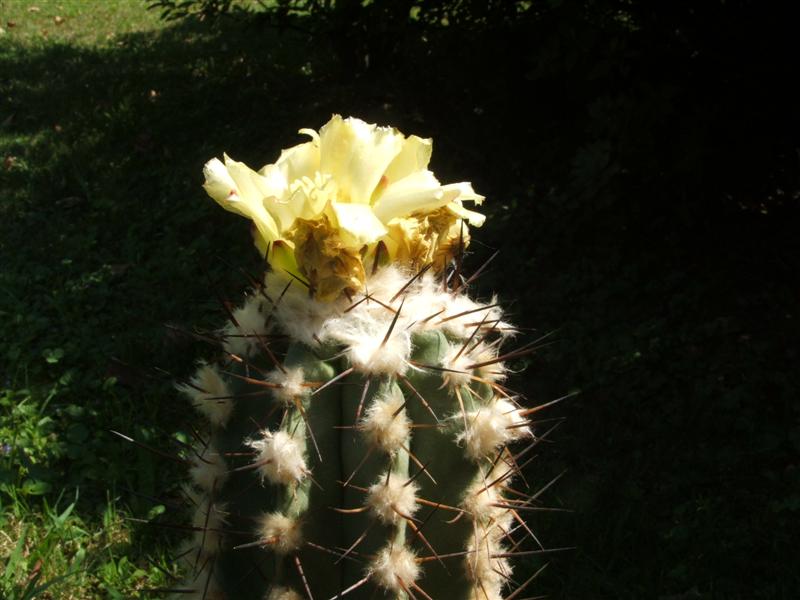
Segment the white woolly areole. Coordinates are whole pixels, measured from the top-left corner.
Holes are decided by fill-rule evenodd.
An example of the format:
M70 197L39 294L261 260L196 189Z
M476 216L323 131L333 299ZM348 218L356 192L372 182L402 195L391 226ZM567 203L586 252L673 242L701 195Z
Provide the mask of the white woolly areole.
M442 282L429 272L407 285L415 275L392 266L379 269L367 278L365 291L351 300L343 297L331 302L321 302L310 297L301 283L293 282L272 311L273 316L283 330L293 338L313 346L319 341L333 342L356 347L350 358L357 367L367 373L402 373L405 369L404 361L408 358L406 339L412 332L438 328L450 336L464 339L470 336L481 321L505 335L513 333L513 328L502 320L502 311L496 307L474 301L464 294L442 290ZM265 280L268 293L277 301L288 281L284 274L269 273ZM400 314L394 328L392 337L378 356L374 356L398 310Z
M457 436L457 442L464 445L468 455L475 461L493 455L497 449L513 441L533 435L521 410L505 399L496 398L489 405L483 406L476 410L467 412L467 428ZM450 418L457 419L463 419L463 415L457 414Z
M495 382L502 381L506 378L507 368L503 362L497 362L480 366L475 369L476 375L485 381L490 382ZM481 341L474 349L470 349L469 353L472 364L481 365L497 358L497 346L486 344Z
M383 320L370 318L370 314L354 311L326 322L322 334L324 339L331 339L346 346L345 353L353 366L358 372L369 374L404 374L408 368L408 360L411 350L411 339L409 333L396 323L388 339L385 339L393 318Z
M509 561L504 558L496 558L492 556L504 552L503 546L496 541L485 536L479 530L477 534L473 533L470 537L467 546L467 553L465 557L465 566L468 579L475 583L475 597L483 600L497 598L502 598L502 588L511 576L512 570Z
M442 367L449 370L443 372L443 379L446 385L450 387L459 387L469 385L472 381L473 370L469 366L475 363L475 360L462 351L462 344L450 344L442 360Z
M462 508L472 516L473 520L481 522L485 522L493 520L500 512L506 510L492 505L502 502L502 497L496 489L496 486L486 487L492 481L485 481L480 476L468 489L464 497L462 504Z
M224 427L230 417L234 405L230 398L231 394L227 385L221 377L216 367L202 363L190 381L191 385L185 384L176 386L178 390L189 398L197 411L208 419L213 427Z
M442 329L450 336L465 339L472 335L481 322L487 327L494 327L504 335L515 333L513 327L502 320L503 313L500 308L492 305L498 300L494 296L488 304L476 302L464 294L453 294L441 291L438 305L445 309L442 313L432 320L431 326Z
M239 327L230 322L223 330L224 347L227 352L242 357L248 357L259 345L258 336L262 336L267 334L264 298L257 294L247 299L244 305L234 310L232 314Z
M277 553L283 555L293 552L301 546L303 542L300 520L290 518L281 513L274 512L265 514L259 519L257 534L262 542Z
M368 489L366 504L374 515L381 521L388 524L399 524L405 516L412 517L418 507L416 496L417 489L416 485L395 474L389 477L388 481L383 477Z
M283 587L276 587L269 591L264 600L303 600L303 597L292 589Z
M389 393L379 397L367 408L361 424L361 428L367 440L371 445L376 446L388 453L396 452L409 439L411 424L403 407L405 401L402 394L398 388L392 387Z
M383 588L399 595L403 593L403 587L407 588L417 580L420 574L420 568L416 562L416 555L406 547L398 544L380 550L370 566L370 575L374 582Z
M282 386L273 390L273 395L275 399L285 405L293 405L296 398L302 398L308 395L310 392L309 388L303 385L304 381L303 369L300 366L295 368L286 368L286 372L277 369L268 374L267 379L271 382Z
M276 484L288 484L301 481L308 472L304 456L305 450L305 439L296 439L286 432L281 430L275 432L264 430L260 439L248 441L247 445L259 452L254 461L261 478Z
M313 347L325 322L345 310L349 303L346 299L330 302L320 302L310 297L306 288L301 284L288 278L287 274L270 271L265 276L265 286L267 291L276 303L272 310L273 318L290 337Z
M195 451L190 458L191 465L189 472L191 480L201 489L210 494L212 491L220 489L226 480L228 475L226 462L213 444L209 444L205 449L196 446Z

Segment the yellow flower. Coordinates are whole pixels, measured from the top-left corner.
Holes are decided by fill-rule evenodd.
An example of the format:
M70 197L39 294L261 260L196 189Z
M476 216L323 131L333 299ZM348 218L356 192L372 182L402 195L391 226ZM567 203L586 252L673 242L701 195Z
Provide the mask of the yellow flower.
M480 204L484 198L475 193L470 183L441 184L427 167L432 153L432 141L412 135L407 137L393 128L376 126L357 119L335 115L319 132L304 128L299 132L310 137L309 141L283 151L275 163L267 165L257 172L225 155L224 162L214 158L204 166L205 189L221 206L254 221L256 245L274 267L306 278L316 298L327 300L363 289L366 276L375 261L401 263L415 269L432 262L438 270L468 241L467 224L481 226L485 216L463 207L464 200Z

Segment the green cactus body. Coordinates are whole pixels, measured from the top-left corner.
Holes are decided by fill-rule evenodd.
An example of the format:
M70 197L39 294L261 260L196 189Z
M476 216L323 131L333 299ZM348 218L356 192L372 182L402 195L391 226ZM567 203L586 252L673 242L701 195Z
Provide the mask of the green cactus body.
M270 273L262 290L255 290L222 335L224 351L218 365L203 364L189 384L180 387L207 421L207 441L197 449L187 494L193 503L195 533L182 554L188 574L182 598L262 600L406 598L500 599L512 573L506 558L496 557L516 543L514 506L527 502L504 491L516 467L506 446L517 439L533 437L524 412L505 391L498 347L511 331L496 306L474 302L462 293L448 291L430 274L418 278L387 266L368 279L369 296L324 303L312 299L300 285Z

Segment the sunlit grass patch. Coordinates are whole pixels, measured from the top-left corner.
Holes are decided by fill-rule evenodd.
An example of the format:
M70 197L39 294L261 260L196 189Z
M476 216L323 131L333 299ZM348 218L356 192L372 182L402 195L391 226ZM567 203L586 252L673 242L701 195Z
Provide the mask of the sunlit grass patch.
M132 563L129 557L132 542L129 528L110 500L104 505L98 522L90 522L78 515L75 500L67 501L62 494L52 505L45 501L41 506L29 506L25 503L18 503L0 516L0 596L7 600L25 600L32 598L75 600L104 597L117 598L131 598L137 589L161 586L169 579L165 565L140 567Z
M95 44L114 43L119 36L127 33L156 30L164 26L155 12L144 10L145 3L139 0L4 0L0 4L0 27L4 31L0 35L0 40L17 43L34 44L66 43L73 44Z

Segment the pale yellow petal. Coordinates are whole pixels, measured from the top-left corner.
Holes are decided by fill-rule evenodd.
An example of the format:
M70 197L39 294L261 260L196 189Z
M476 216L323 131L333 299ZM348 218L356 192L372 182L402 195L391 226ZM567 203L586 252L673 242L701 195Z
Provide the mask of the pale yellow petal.
M386 234L387 230L368 205L331 202L331 208L338 227L343 235L343 240L352 247L358 248L366 244L370 244Z
M222 205L228 210L252 219L262 236L268 241L273 240L279 237L279 230L274 219L264 206L263 201L263 192L259 181L261 177L242 163L234 161L225 155L225 169L229 178L233 181L237 192L235 196L231 195ZM216 169L219 175L219 165L213 165L212 169Z
M476 193L469 182L461 182L443 186L443 189L458 191L458 195L454 202L447 205L449 210L460 217L468 221L470 225L480 227L485 221L485 215L465 208L462 204L463 201L471 201L478 205L482 204L485 197Z
M379 127L354 118L344 119L336 115L320 129L320 171L333 176L339 187L340 201L356 203L369 203L373 193L390 163L400 153L405 138L393 128Z
M418 171L423 171L427 169L431 156L433 143L431 139L424 139L414 135L410 135L404 142L401 151L391 162L384 173L388 184L390 184L402 179Z
M457 197L459 193L456 189L444 189L430 171L419 171L395 183L388 186L378 198L373 207L375 214L382 222L387 223L393 218L404 217L418 211L432 211L447 205Z
M477 205L481 205L484 201L485 197L475 192L470 182L459 182L461 183L456 183L444 185L443 188L447 190L457 190L459 194L458 196L458 200L463 201L465 200L472 201Z
M207 193L211 197L224 208L232 212L239 214L243 214L236 205L236 202L239 198L239 189L223 163L219 159L215 158L207 162L204 166L203 172L205 179L203 186Z
M290 182L305 177L309 177L313 178L315 174L320 168L320 147L318 141L311 141L283 150L279 158L275 164L282 172L286 180Z
M478 227L482 226L485 221L486 217L484 214L467 209L458 202L452 202L446 206L453 213L464 219L472 226Z

